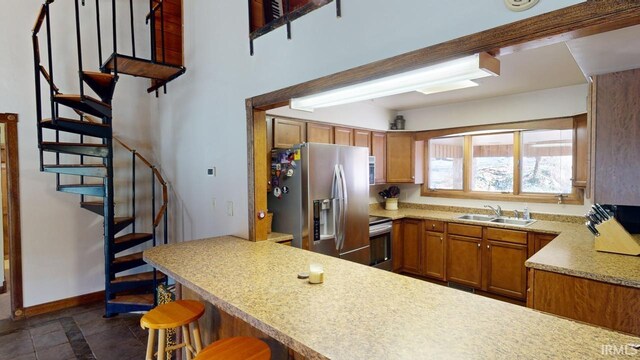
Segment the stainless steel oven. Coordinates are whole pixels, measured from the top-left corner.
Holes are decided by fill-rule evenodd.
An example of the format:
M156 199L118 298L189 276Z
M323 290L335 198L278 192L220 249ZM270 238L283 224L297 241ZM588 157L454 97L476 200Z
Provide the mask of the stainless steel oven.
M392 270L392 251L391 247L392 243L392 219L381 217L370 217L369 224L369 231L371 259L371 266L390 271Z

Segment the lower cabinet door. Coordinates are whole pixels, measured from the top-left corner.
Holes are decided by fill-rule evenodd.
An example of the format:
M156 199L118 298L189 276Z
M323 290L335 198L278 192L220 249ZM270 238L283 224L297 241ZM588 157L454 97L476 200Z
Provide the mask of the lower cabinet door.
M481 288L482 280L482 258L481 239L453 235L449 235L447 239L447 280L453 282L479 289Z
M394 220L392 227L392 272L401 272L403 267L403 239L402 224L402 220Z
M423 265L422 274L425 276L440 280L445 280L445 258L444 233L426 231L423 240L422 249Z
M420 275L420 240L422 229L422 221L409 219L405 219L402 224L403 228L402 230L403 234L403 271L409 273Z
M522 300L526 299L526 273L525 262L527 258L527 246L523 245L487 240L486 251L487 291L497 294Z

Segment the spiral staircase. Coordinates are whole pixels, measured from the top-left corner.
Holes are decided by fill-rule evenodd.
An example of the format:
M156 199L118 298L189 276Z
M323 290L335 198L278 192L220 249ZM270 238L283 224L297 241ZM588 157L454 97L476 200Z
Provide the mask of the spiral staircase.
M60 36L52 30L51 17L54 0L45 0L39 11L32 33L37 111L37 130L41 171L55 174L57 191L80 195L79 206L104 217L105 299L105 316L109 317L120 313L149 310L157 303L156 288L167 280L165 275L155 270L145 271L150 268L142 259L141 247L167 243L167 211L168 201L167 186L159 170L146 158L114 136L112 126L112 100L120 74L149 78L151 82L148 92L157 92L172 80L183 74L185 67L165 62L164 0L151 0L146 18L150 31L152 53L148 60L135 56L134 9L134 0L129 0L131 35L133 55L118 54L117 17L116 0L111 1L113 51L106 60L102 61L102 34L100 14L100 4L108 1L95 0L96 43L98 48L99 68L94 70L84 70L83 61L80 6L86 5L84 0L74 0L75 39L77 51L77 64L70 64L67 56L63 65L77 67L79 78L79 92L74 94L62 93L54 81L53 36ZM132 212L125 216L117 216L115 202L117 188L114 173L114 146L120 146L130 154L130 169L124 190L130 203L124 206ZM136 173L150 175L149 189L143 189L152 203L136 212ZM46 33L46 55L40 56L40 33ZM55 39L57 44L70 39ZM64 19L70 19L70 14L64 14ZM146 231L141 231L141 225L146 225ZM89 89L94 93L90 95L84 91Z

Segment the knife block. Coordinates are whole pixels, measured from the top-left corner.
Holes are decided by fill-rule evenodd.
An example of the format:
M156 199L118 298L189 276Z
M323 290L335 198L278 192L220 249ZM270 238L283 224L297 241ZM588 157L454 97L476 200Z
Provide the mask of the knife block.
M595 250L603 252L607 252L620 254L631 255L635 256L640 255L640 239L632 236L613 218L611 218L595 226L601 236L595 236Z

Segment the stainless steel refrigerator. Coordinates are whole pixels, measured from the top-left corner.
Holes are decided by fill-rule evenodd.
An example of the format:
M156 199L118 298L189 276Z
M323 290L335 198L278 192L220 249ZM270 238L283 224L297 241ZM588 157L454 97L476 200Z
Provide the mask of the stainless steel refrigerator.
M368 227L368 204L369 200L368 167L369 153L367 148L327 144L305 143L286 150L276 150L272 151L271 180L272 190L268 198L268 206L273 215L272 229L277 232L293 234L293 246L368 265L370 264L370 253Z

